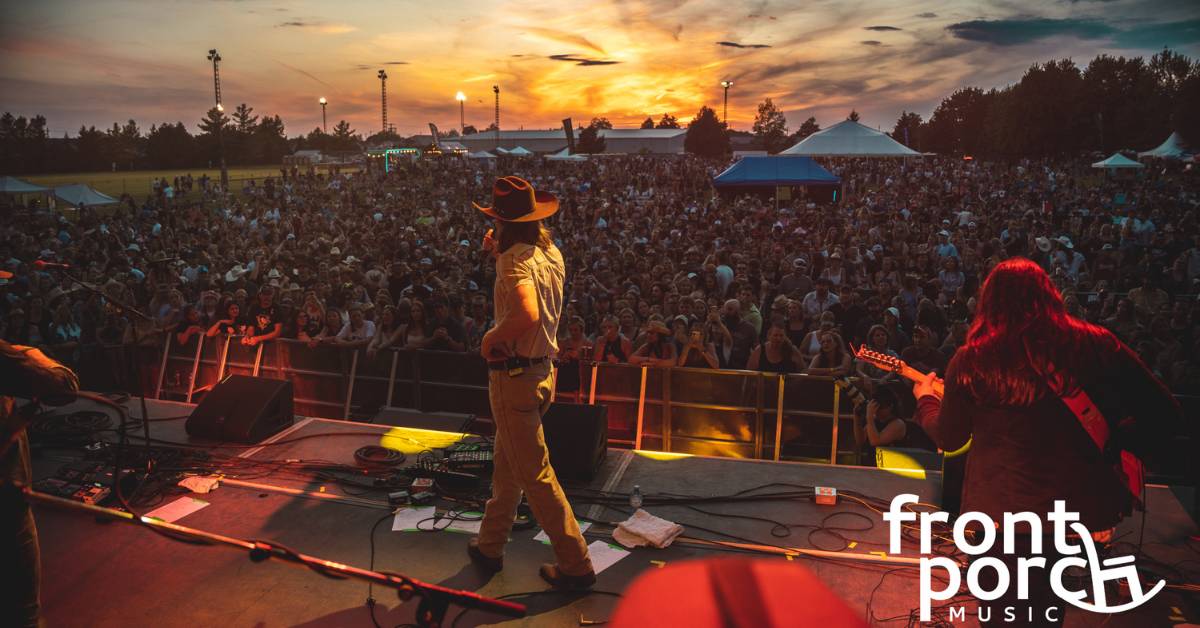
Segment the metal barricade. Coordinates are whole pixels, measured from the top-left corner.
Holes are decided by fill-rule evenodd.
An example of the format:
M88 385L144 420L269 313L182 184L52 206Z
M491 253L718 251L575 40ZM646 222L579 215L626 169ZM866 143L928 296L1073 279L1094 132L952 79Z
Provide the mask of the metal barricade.
M189 400L193 394L202 350L206 339L203 334L193 334L186 343L179 344L175 333L166 333L159 368L154 398L163 399L165 394L181 400Z
M609 444L662 451L777 460L788 458L843 464L856 462L852 410L832 378L799 374L783 375L752 371L646 367L623 364L580 362L577 385L558 400L608 405ZM479 355L449 352L388 349L368 358L364 350L281 339L253 346L242 345L240 336L195 337L182 347L169 334L160 347L141 345L132 356L128 347L104 347L91 361L107 365L106 374L128 382L130 360L140 360L143 384L161 398L164 394L181 396L190 402L232 373L292 380L297 414L329 418L348 418L354 408L393 406L490 416L487 366ZM1200 475L1191 462L1157 470L1174 478ZM1200 398L1177 395L1189 420L1200 416Z

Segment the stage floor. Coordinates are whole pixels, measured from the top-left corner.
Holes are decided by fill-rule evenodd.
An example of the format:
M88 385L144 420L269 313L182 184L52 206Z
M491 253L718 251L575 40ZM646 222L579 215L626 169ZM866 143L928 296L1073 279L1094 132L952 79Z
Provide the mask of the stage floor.
M231 548L186 546L127 524L100 523L90 517L40 506L37 510L43 557L43 608L49 626L371 626L365 583L326 579L311 571L271 562L256 564ZM390 507L350 496L338 486L277 474L231 483L200 497L210 505L180 519L179 524L241 538L274 540L300 552L365 568L371 562L369 533L376 522L374 568L495 597L548 590L537 574L538 564L554 560L549 547L533 540L537 528L513 532L502 572L490 577L475 571L464 552L470 532L392 532ZM939 473L914 478L870 468L695 457L663 457L611 449L600 474L584 488L627 493L637 484L646 495L723 495L769 483L830 486L885 499L907 491L935 504L941 487ZM729 555L729 550L702 544L721 536L700 530L697 526L776 546L838 549L839 540L798 527L782 538L771 535L771 524L758 520L717 517L679 506L647 507L653 514L683 524L687 539L664 550L638 548L598 575L597 590L621 593L640 572L687 559ZM222 452L261 460L312 459L353 464L353 452L363 445L387 442L407 451L410 464L419 451L452 443L454 434L330 420L299 418L296 425L271 440L288 442L257 448L213 448ZM834 562L798 557L793 561L813 571L852 607L880 618L905 617L918 605L915 570L888 575L873 563ZM535 594L515 598L529 607L529 617L516 621L472 611L462 615L454 625L579 626L581 620L604 621L617 603L615 596ZM1194 556L1186 540L1197 532L1183 504L1190 504L1191 492L1151 486L1143 552L1173 564ZM815 525L835 511L863 512L874 524L871 529L846 533L856 544L844 552L862 554L886 550L887 528L878 515L860 506L841 503L835 508L791 501L705 506L706 511ZM1177 624L1200 617L1193 601L1168 590L1135 612L1109 617L1069 611L1066 625L1148 626ZM416 603L401 604L390 591L375 588L376 618L383 627L412 621ZM184 434L182 420L151 422L153 437L169 441L199 443ZM71 456L52 450L35 455L35 476L48 477ZM577 514L604 521L623 521L622 513L574 500ZM185 416L193 406L149 400L150 417ZM1129 519L1120 530L1136 541L1141 519ZM606 527L586 537L613 542ZM863 525L848 516L842 525ZM792 560L783 556L765 556L765 560ZM452 606L446 625L460 610Z

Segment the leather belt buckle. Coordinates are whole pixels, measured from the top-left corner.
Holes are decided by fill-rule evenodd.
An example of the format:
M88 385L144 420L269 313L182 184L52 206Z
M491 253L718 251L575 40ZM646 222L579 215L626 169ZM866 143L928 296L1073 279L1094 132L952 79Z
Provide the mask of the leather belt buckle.
M513 357L506 360L507 374L511 377L516 377L524 373L524 369L519 358Z

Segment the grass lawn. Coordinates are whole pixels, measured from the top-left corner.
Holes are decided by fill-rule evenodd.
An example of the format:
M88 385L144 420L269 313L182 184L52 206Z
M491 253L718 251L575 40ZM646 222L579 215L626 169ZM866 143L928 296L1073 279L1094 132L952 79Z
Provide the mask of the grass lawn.
M183 169L179 170L96 172L24 176L20 178L36 184L52 187L68 184L79 183L87 184L99 191L114 197L118 197L124 192L128 192L138 201L151 192L152 181L156 178L165 177L169 180L189 173L197 179L206 172L213 180L219 180L220 174L219 169ZM262 179L268 176L279 176L279 166L248 166L228 168L230 182L251 178ZM231 184L231 188L236 189L240 187L236 184Z

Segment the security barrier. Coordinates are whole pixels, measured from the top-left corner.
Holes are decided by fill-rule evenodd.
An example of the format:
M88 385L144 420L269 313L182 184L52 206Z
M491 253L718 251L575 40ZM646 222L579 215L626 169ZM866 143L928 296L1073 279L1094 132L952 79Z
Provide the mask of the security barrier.
M577 368L559 369L558 400L608 405L610 444L641 449L778 460L783 456L833 462L854 461L852 429L843 423L851 418L831 378L731 370L642 367L624 364L580 363ZM182 345L169 333L158 361L156 395L191 402L231 373L292 380L297 414L348 419L354 410L392 406L490 416L487 366L479 355L436 351L390 349L371 355L362 349L281 339L248 347L240 336L194 336Z
M775 460L783 458L843 464L874 464L873 460L859 460L853 437L852 408L831 378L799 374L781 375L754 371L648 367L620 364L583 362L558 369L557 400L607 405L610 445L661 451ZM356 410L363 415L383 406L409 407L426 412L452 412L490 417L487 364L476 354L390 348L370 356L366 350L280 339L255 346L243 345L241 336L193 337L182 346L169 334L163 349L150 355L151 346L138 348L143 370L155 376L148 387L157 395L192 402L226 376L235 373L293 381L296 412L300 415L348 419ZM116 373L128 373L128 350L117 346L100 360ZM1200 415L1200 397L1177 396L1189 418ZM1198 471L1173 464L1157 471L1173 477L1193 477Z

